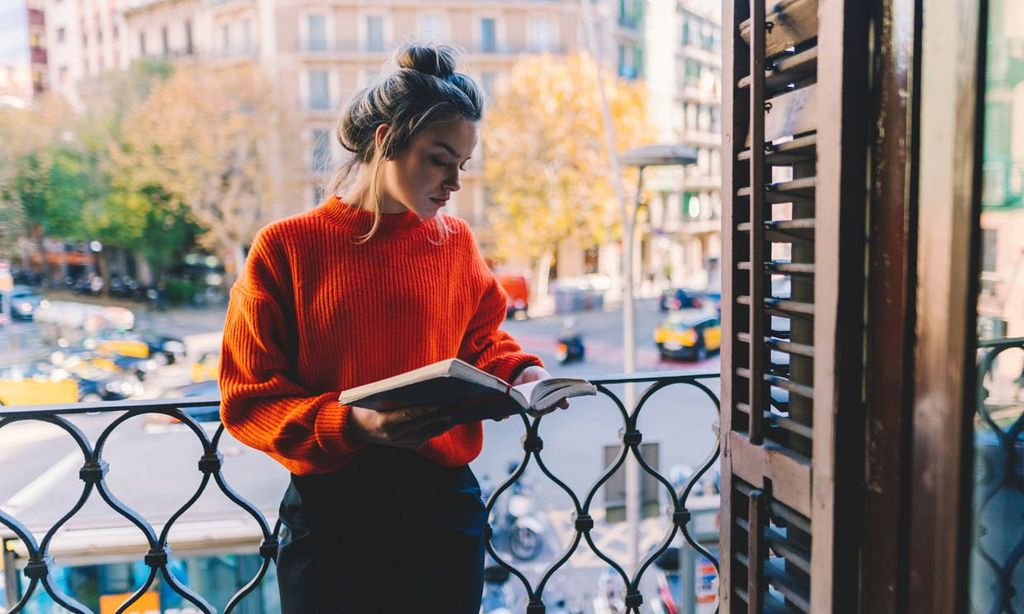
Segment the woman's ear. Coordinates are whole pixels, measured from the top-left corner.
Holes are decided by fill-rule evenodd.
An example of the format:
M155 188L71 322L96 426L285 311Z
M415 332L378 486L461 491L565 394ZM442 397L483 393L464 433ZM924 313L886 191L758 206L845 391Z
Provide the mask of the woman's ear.
M385 140L391 127L387 124L380 124L375 131L375 142L376 148L383 153L386 160L392 158L384 150Z

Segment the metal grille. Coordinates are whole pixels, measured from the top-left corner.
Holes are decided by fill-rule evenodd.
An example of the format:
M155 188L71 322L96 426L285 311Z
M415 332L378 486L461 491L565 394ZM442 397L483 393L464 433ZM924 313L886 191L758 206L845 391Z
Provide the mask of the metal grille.
M221 471L225 459L221 451L224 428L219 425L212 439L183 409L218 407L218 399L200 399L193 401L116 402L40 408L10 408L0 411L0 429L17 422L40 421L61 427L73 441L83 457L79 477L83 483L81 493L73 507L45 531L41 541L27 527L27 523L0 509L0 533L10 533L23 543L28 560L17 564L28 583L23 595L9 611L13 614L22 610L36 591L44 591L64 608L77 614L91 612L71 595L63 594L54 582L51 543L56 535L91 499L98 498L137 529L149 547L143 559L150 572L144 583L117 610L124 611L152 587L158 574L171 589L205 614L217 609L178 578L168 566L171 545L169 535L177 520L209 489L218 489L257 522L260 536L254 536L253 553L262 557L258 571L225 605L224 612L235 611L244 598L259 586L277 553L280 521L272 527L265 516L253 505L233 491ZM616 407L622 418L621 449L612 464L582 496L572 491L542 459L543 442L539 434L542 418L530 420L524 417L523 457L516 470L493 493L487 504L489 512L503 492L515 484L531 462L568 496L574 508L575 535L566 550L546 570L535 585L488 542L487 547L493 558L519 580L528 595L527 613L541 614L545 611L544 589L553 575L566 564L585 539L592 552L616 571L626 588L626 611L638 613L643 601L639 583L650 566L680 536L717 566L717 561L690 533L691 514L687 507L692 488L717 460L719 453L717 438L711 443L705 460L678 493L667 479L647 463L640 452L644 434L636 427L640 414L655 393L681 386L696 388L706 396L717 415L720 401L712 388L718 384L719 374L654 373L641 376L617 376L592 379L601 394ZM157 530L152 522L114 497L105 480L109 465L104 458L104 447L113 432L128 420L149 413L165 414L181 421L195 436L203 448L197 463L203 478L195 492ZM644 471L655 478L673 503L669 509L671 528L656 548L647 554L633 577L592 540L594 502L601 488L632 453ZM115 416L93 443L68 417L98 412ZM634 408L627 408L612 387L628 383L647 385Z
M1014 383L1003 381L995 373L1001 355L1016 354L1018 359L1024 347L1024 337L979 342L980 348L975 433L974 537L972 547L972 585L979 588L972 593L973 610L980 612L1016 612L1024 602L1020 590L1022 582L1020 564L1024 556L1024 535L1020 530L1020 510L1024 505L1024 405L1020 394L1024 386L1024 372Z

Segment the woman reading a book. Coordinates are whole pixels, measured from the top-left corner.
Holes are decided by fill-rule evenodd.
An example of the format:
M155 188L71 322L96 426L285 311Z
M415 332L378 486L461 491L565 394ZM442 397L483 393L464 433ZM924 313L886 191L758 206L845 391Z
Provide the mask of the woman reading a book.
M233 289L225 324L220 381L223 423L234 438L275 458L293 475L279 512L283 525L277 569L284 613L437 612L475 614L480 608L486 519L477 482L468 465L482 450L482 424L478 421L454 426L441 407L413 407L387 413L338 403L339 392L454 357L515 385L549 377L537 357L523 352L512 336L498 329L506 313L505 294L481 258L467 223L441 213L452 194L460 189L460 175L477 144L484 100L472 79L455 71L451 48L408 45L395 52L395 69L353 97L339 120L336 139L353 157L340 171L330 197L314 210L267 225L255 238L244 269Z

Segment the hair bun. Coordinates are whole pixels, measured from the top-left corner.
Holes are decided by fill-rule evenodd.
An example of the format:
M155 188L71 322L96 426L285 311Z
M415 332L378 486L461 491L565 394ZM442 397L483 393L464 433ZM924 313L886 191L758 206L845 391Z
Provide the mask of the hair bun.
M396 64L399 68L410 69L444 79L451 77L455 70L456 51L452 47L445 45L431 45L407 44L397 50L394 59Z

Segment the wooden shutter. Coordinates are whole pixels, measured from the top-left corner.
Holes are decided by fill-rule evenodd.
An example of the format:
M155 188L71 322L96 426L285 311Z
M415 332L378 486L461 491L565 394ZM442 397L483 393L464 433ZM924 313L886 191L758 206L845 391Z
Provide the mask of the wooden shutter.
M723 150L723 313L722 391L723 507L721 555L721 603L723 612L833 612L857 608L856 571L862 444L866 170L869 138L867 4L854 0L740 0L724 3L723 38L725 53L723 72L725 135Z

